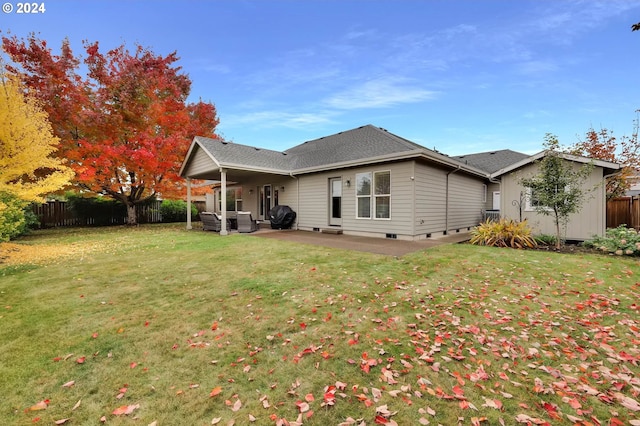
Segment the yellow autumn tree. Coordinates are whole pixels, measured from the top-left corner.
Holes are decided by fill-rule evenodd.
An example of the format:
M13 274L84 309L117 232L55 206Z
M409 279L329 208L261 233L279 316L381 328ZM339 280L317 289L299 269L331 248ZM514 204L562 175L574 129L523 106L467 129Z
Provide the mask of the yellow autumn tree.
M59 159L53 156L58 148L59 139L53 135L53 131L46 112L41 108L36 99L27 95L22 85L16 78L0 73L0 242L9 240L28 231L24 208L31 202L43 202L46 195L62 188L69 184L75 173Z
M36 99L27 95L23 86L15 77L0 73L0 193L6 193L28 202L43 202L46 195L62 188L69 184L74 175L73 171L54 155L58 148L59 140L54 134L46 113L41 107Z

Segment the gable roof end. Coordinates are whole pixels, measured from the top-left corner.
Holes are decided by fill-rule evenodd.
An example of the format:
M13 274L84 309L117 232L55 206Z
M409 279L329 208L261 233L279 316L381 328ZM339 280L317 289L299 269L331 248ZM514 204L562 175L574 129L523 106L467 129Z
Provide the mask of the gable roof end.
M594 159L586 157L563 153L559 153L561 157L567 160L585 164L591 163L608 171L613 172L620 169L621 166L619 164L601 160ZM547 154L546 149L534 155L517 162L499 170L498 170L490 175L491 178L495 178L510 172L541 159Z

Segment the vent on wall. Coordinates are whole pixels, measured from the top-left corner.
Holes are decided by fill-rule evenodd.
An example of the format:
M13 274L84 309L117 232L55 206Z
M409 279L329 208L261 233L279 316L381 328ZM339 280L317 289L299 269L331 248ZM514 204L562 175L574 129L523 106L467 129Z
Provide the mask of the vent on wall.
M386 234L386 238L391 239L397 239L397 234L388 234L390 233Z
M319 232L320 230L320 228L313 228L313 232Z

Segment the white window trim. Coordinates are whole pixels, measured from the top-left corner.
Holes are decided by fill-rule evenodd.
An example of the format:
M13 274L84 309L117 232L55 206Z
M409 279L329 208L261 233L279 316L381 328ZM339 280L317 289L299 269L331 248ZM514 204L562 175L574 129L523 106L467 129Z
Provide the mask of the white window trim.
M391 193L391 170L377 170L375 171L356 173L355 178L356 184L354 189L356 198L355 213L355 220L362 220L391 221L392 194ZM389 194L375 194L375 175L382 173L389 173ZM389 217L376 217L376 198L381 198L384 197L388 197L389 201ZM368 175L370 180L370 194L366 195L358 195L358 175ZM367 217L359 216L358 212L359 198L369 198L369 211L370 215Z
M391 198L392 200L391 193L391 170L380 170L373 172L372 180L372 206L373 218L374 220L387 221L391 220ZM389 175L389 194L375 194L375 174L388 173ZM376 198L380 198L382 197L388 197L389 201L389 217L376 217L377 207Z
M354 188L356 199L355 212L355 216L356 220L372 220L372 201L371 203L373 188L373 172L362 172L360 173L356 173L355 178L355 183ZM358 195L358 175L368 175L370 180L370 194L366 195ZM362 198L368 198L370 207L369 210L369 216L365 217L363 216L359 216L359 212L358 210L359 204L359 200Z
M529 187L527 187L525 193L525 206L524 211L529 212L535 212L537 211L536 207L531 204L532 194L532 189ZM552 208L548 207L544 207L544 210L548 211L552 211ZM565 191L569 190L566 186Z

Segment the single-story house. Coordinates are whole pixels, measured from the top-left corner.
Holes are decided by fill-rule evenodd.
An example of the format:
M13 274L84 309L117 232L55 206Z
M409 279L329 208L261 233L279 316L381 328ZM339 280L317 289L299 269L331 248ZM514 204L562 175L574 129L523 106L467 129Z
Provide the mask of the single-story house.
M187 197L188 201L192 179L218 180L219 186L206 208L224 215L222 235L226 234L226 217L236 211L251 211L255 219L268 222L268 212L274 205L289 205L296 213L295 229L409 240L416 240L467 231L481 222L487 213L519 219L519 212L514 203L526 189L518 187L516 174L531 173L544 152L531 156L508 150L454 157L424 147L378 127L368 125L306 142L282 152L196 136L191 144L179 174L187 180ZM577 218L572 219L567 235L568 239L586 239L605 231L605 208L604 177L618 169L616 164L596 160L592 176L587 185L601 185L603 190L596 190ZM547 218L536 215L524 202L523 215L542 233L551 233ZM582 163L592 161L582 157L566 156L567 160Z

